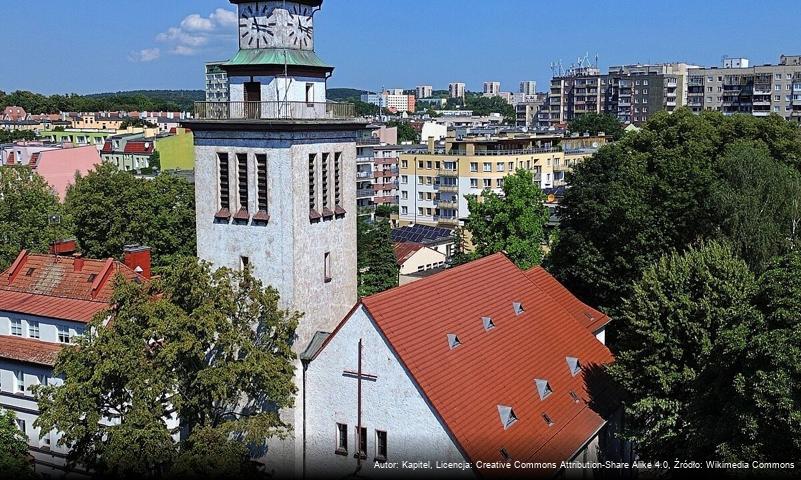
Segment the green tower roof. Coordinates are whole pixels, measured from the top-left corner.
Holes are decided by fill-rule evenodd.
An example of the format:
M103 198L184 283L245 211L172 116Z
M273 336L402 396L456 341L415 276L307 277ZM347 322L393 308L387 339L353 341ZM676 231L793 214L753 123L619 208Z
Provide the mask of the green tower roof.
M236 55L231 59L223 64L225 66L240 67L253 66L264 66L268 65L281 66L283 65L309 67L333 70L334 67L327 64L319 58L314 51L310 51L291 49L256 49L250 50L240 49Z

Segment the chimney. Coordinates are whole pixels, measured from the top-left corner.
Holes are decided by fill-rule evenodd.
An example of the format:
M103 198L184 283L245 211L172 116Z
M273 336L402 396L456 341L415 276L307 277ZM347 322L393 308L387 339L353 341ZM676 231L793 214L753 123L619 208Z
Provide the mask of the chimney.
M54 255L63 256L69 256L73 254L77 251L77 241L74 239L69 239L65 240L61 240L53 242L50 247L50 254Z
M123 263L130 268L147 279L151 278L151 248L137 245L124 246L124 258Z
M85 260L81 254L79 253L75 253L74 255L73 253L74 265L74 272L81 272L83 269L85 264Z

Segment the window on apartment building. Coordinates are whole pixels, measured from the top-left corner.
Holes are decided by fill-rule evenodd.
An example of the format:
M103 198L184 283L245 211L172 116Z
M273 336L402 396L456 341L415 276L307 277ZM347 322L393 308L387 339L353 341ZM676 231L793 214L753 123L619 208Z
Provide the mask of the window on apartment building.
M470 181L470 187L473 188L478 188L478 179L474 178L471 178Z
M423 207L418 207L418 215L423 216L425 215L425 211Z
M711 86L707 88L708 93L709 92L712 92L713 91Z
M471 162L470 165L470 172L478 172L478 163L476 162Z
M419 200L423 200L425 199L424 194L424 192L418 192L418 198Z
M791 84L786 84L785 86L785 90L790 91L791 91L792 87Z
M257 181L257 204L259 212L268 212L268 194L267 171L267 156L262 154L257 154L256 157Z
M402 175L400 179L400 183L403 184L408 184L408 176L404 175Z
M327 251L324 255L324 280L326 284L332 281L331 258L331 253Z
M218 168L219 198L220 208L230 210L230 189L229 166L229 158L227 153L220 153L218 156Z
M376 461L383 462L387 461L387 432L383 431L376 431L376 453L375 457Z
M11 319L11 326L10 331L11 335L16 336L22 336L22 321L19 319Z
M408 161L406 160L402 160L401 163L401 168L408 168Z
M14 372L14 393L25 393L24 373L20 370Z
M778 84L776 85L775 86L775 91L780 92L781 90L781 86L782 85Z
M335 453L342 455L346 455L348 451L348 434L347 430L348 428L346 424L336 423L336 448Z
M408 199L408 191L403 190L402 192L401 190L401 199L406 200Z
M401 213L404 215L408 215L408 207L404 206L402 206L401 209Z
M26 430L26 424L25 420L17 418L15 421L17 428L23 433L27 435Z
M510 172L514 170L514 162L508 162L508 169Z
M781 95L775 95L774 98L775 101L780 101L781 99Z
M317 172L316 168L317 160L317 154L310 154L308 160L308 175L309 197L309 206L310 210L317 211L317 193L316 188Z
M492 163L486 162L484 163L483 164L483 171L486 172L490 172L492 171L492 167L491 164Z
M36 376L38 385L47 386L49 383L49 379L48 375L44 374L37 374Z
M499 188L503 188L504 184L504 179L502 178L498 178L500 179L496 179L496 187Z
M418 169L423 169L424 167L424 162L422 161L418 161Z
M426 168L428 169L432 169L433 167L433 165L431 161L427 161L426 164Z
M357 451L356 455L360 456L363 459L365 459L367 454L367 431L366 427L355 427L356 435L356 439Z
M28 324L28 335L30 338L39 339L40 337L40 326L38 321L29 321Z
M324 153L322 156L321 168L322 182L321 188L322 196L322 205L323 209L329 209L330 205L330 187L329 183L330 171L330 154Z
M429 176L430 177L425 177L426 179L426 184L428 185L432 185L433 181L433 178Z
M505 171L505 164L502 162L498 162L496 165L496 171L501 172Z
M484 188L491 188L492 184L491 183L491 179L483 179L483 184Z
M238 194L239 208L248 212L249 197L248 172L247 164L248 158L247 154L236 154L237 162L237 172Z
M775 75L774 73L774 78L779 81L782 80L782 74L780 73L776 73Z
M418 176L417 179L417 184L419 185L423 185L424 183L424 177L420 176Z
M58 342L61 343L66 344L71 342L71 337L69 329L64 327L58 326L57 329Z

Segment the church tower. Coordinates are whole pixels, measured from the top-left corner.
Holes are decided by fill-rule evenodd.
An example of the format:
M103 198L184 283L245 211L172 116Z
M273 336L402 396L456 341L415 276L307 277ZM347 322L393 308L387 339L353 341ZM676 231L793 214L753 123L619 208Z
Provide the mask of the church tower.
M238 53L221 65L229 79L229 102L197 102L194 118L183 123L194 131L196 159L195 176L198 256L216 266L238 269L248 266L256 277L278 290L284 307L303 312L294 346L295 353L302 353L318 331L330 332L357 302L356 213L356 140L366 123L356 119L354 105L326 102L326 82L334 70L317 56L314 49L314 18L324 0L229 1L238 7ZM295 426L296 438L302 430L302 372L299 360L295 374L298 391L295 410L281 415ZM293 445L275 445L266 460L275 466L275 450L285 457L299 455L298 438Z

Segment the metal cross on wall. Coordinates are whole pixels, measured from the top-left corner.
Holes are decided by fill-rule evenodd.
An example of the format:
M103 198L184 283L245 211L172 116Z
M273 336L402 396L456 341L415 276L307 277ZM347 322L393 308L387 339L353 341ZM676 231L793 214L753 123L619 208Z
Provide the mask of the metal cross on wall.
M356 372L348 370L343 371L343 376L357 379L357 418L356 441L357 472L360 470L362 457L361 444L362 420L362 381L366 380L374 382L377 381L377 375L365 374L362 369L363 347L363 340L360 338L358 345L358 366Z

